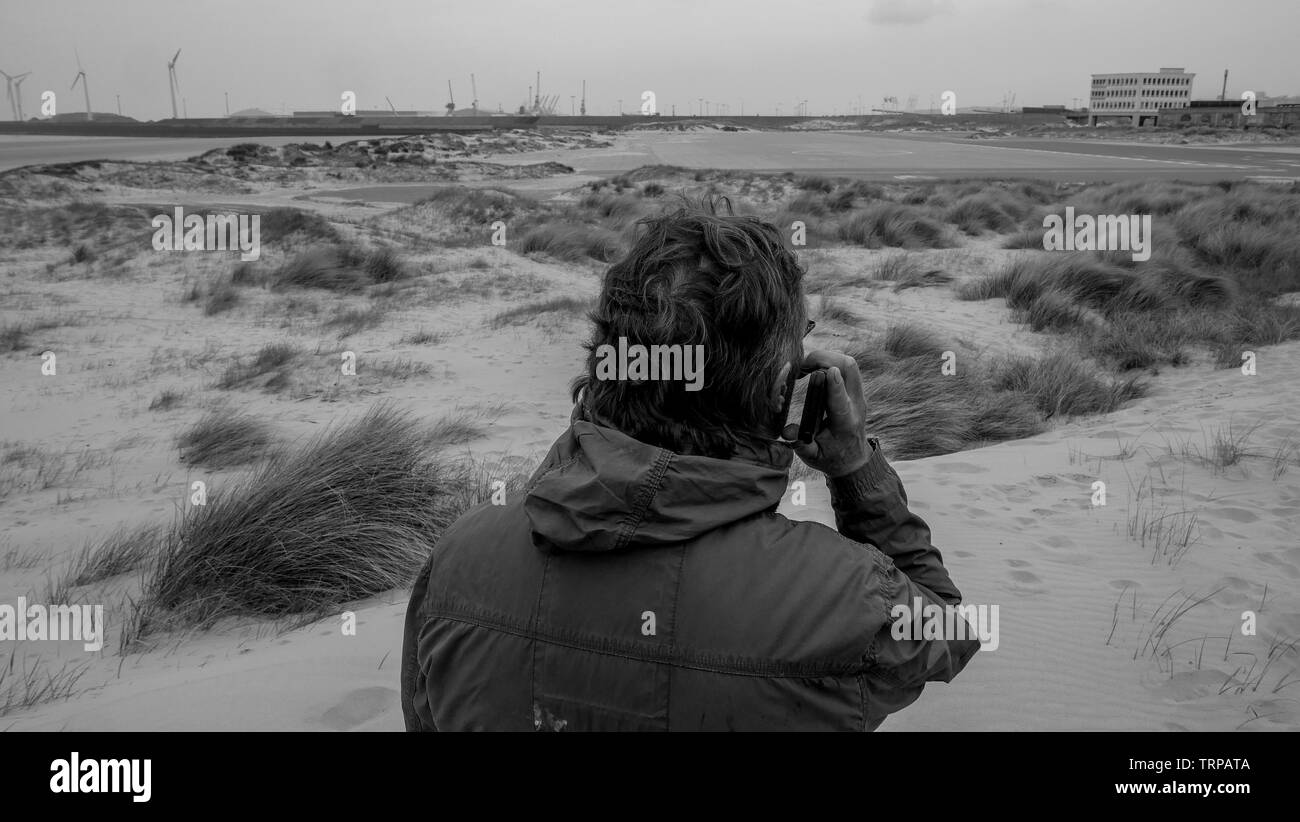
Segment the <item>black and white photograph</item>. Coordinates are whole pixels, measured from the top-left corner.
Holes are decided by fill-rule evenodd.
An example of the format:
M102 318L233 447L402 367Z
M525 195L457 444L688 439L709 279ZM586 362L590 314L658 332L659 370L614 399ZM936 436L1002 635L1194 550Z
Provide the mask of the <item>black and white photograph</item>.
M221 2L0 0L0 731L37 733L595 731L1212 732L1217 739L1300 729L1300 6L1289 0L589 0ZM1134 786L1104 792L1248 793L1252 764L1227 750L1205 759L1123 757ZM50 769L50 793L118 790L148 802L147 777L70 744Z

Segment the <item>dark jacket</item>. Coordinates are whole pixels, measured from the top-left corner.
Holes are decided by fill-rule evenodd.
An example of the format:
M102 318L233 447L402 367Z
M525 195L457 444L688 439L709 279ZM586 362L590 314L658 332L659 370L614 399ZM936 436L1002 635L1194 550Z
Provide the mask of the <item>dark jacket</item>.
M416 581L407 613L402 665L402 701L407 730L874 730L888 714L916 701L926 681L950 681L980 647L977 640L895 640L890 633L892 605L961 601L923 520L910 513L900 481L876 446L870 462L854 475L829 482L839 532L817 523L792 521L774 511L787 489L792 452L778 444L728 460L676 454L576 417L522 492L502 505L480 504L446 530Z

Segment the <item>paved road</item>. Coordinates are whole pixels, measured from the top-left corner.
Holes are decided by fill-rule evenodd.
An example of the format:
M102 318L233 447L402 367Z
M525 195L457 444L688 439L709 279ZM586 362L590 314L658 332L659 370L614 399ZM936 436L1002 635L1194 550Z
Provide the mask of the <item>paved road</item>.
M887 181L963 177L1026 177L1061 180L1183 179L1197 181L1240 179L1300 180L1300 146L1179 146L1076 140L1001 138L976 140L948 134L885 135L856 132L701 132L697 133L649 132L624 135L614 149L545 151L494 157L497 162L525 163L555 160L574 167L581 173L606 175L658 163L697 168L729 168L768 172L792 171ZM0 170L24 165L90 159L181 159L236 142L229 138L141 138L0 136ZM408 201L427 195L428 187L391 188L393 201ZM351 199L386 199L370 187L336 193ZM259 141L277 146L301 139L293 137L269 137Z
M142 161L159 160L181 160L201 154L211 149L233 145L242 140L227 138L169 138L97 137L47 135L0 135L0 171L33 164L45 164L97 159ZM358 135L339 137L269 137L258 139L259 143L278 146L294 142L315 142L356 140Z
M632 136L620 151L601 154L573 153L564 161L584 172L616 173L655 163L701 168L732 168L772 172L791 171L884 180L936 177L1030 177L1063 180L1176 179L1207 181L1256 177L1300 180L1300 145L1283 148L1175 146L1038 139L970 139L946 134L888 135L843 133L738 133ZM534 155L518 155L512 162L531 161Z

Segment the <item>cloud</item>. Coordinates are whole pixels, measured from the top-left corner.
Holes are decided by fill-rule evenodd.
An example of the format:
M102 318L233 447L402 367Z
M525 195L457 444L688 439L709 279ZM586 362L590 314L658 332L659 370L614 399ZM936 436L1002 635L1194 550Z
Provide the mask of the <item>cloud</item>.
M932 18L951 10L951 0L872 0L872 5L866 17L870 22L885 25L911 25L926 22Z

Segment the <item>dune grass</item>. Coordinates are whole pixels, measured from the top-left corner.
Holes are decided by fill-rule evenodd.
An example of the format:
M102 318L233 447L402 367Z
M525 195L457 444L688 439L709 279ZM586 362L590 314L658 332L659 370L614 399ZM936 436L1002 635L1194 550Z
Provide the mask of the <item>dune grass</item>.
M844 349L857 363L864 380L864 393L868 406L867 432L880 437L892 458L911 459L948 453L983 444L1032 436L1056 419L1110 412L1143 395L1146 387L1139 379L1116 379L1069 349L1036 356L1002 356L987 362L945 340L941 333L912 323L891 324L882 333L855 338ZM954 352L955 373L944 373L945 353Z
M162 536L159 550L123 634L123 648L129 648L155 631L179 627L204 627L227 616L280 617L293 614L319 615L342 604L407 585L445 527L477 501L477 484L466 465L444 458L429 428L388 405L379 405L354 421L328 430L299 447L277 453L252 474L211 494L207 506L191 506Z
M22 351L32 347L36 344L31 339L31 335L47 330L74 324L69 318L43 317L28 321L8 322L0 324L0 354Z
M490 319L489 324L492 328L501 328L505 326L522 324L544 314L558 313L567 314L582 314L592 309L594 305L593 300L564 296L533 302L513 307L497 314Z
M249 387L258 382L263 390L276 391L284 389L289 383L291 376L289 369L301 354L301 350L289 343L267 343L247 362L237 360L229 365L217 382L215 387L226 390Z
M342 292L359 292L372 285L389 283L409 277L409 273L401 260L391 248L383 247L366 252L346 243L312 247L287 260L270 277L274 289L311 288Z
M624 250L624 245L618 234L602 226L577 223L550 222L525 231L516 248L522 254L542 253L563 261L572 262L589 259L604 263L613 262Z
M182 464L216 470L247 464L265 457L274 440L270 427L264 422L246 414L235 412L225 407L220 407L207 413L177 438Z
M841 241L869 248L893 247L908 248L948 248L956 245L943 224L932 218L925 212L915 207L888 202L871 202L861 209L855 210L838 222L836 228L836 235Z
M42 658L23 653L21 664L18 660L22 643L13 643L8 659L0 664L0 716L47 702L69 698L76 694L78 681L85 675L91 664L90 660L66 662L56 669Z
M72 593L74 589L95 584L137 570L152 560L157 554L162 543L163 529L154 523L120 527L101 540L86 542L58 577L48 581L44 595L46 603L69 604L74 600Z
M373 302L363 307L353 307L337 306L334 312L322 325L323 329L334 332L338 339L345 339L358 333L380 326L389 312L386 306L380 302Z
M893 283L895 292L913 288L931 287L951 282L954 278L940 269L925 265L909 253L896 253L882 258L873 275L875 279Z
M282 243L291 239L313 243L337 243L340 239L339 231L325 218L316 212L295 208L284 207L271 209L260 214L259 227L260 240L264 243Z
M184 396L183 392L173 389L165 389L156 396L150 403L147 410L154 411L166 411L176 407L182 402Z
M1234 264L1205 263L1204 246L1163 246L1147 262L1135 262L1129 254L1113 252L1043 253L1019 257L994 273L961 283L955 291L961 300L1003 298L1016 319L1034 329L1074 336L1084 352L1121 370L1185 364L1195 349L1209 349L1212 360L1224 368L1240 364L1241 351L1300 338L1300 307L1271 299L1278 288L1300 287L1287 279L1288 238L1282 237L1254 256L1234 257ZM1267 274L1257 267L1272 265Z

